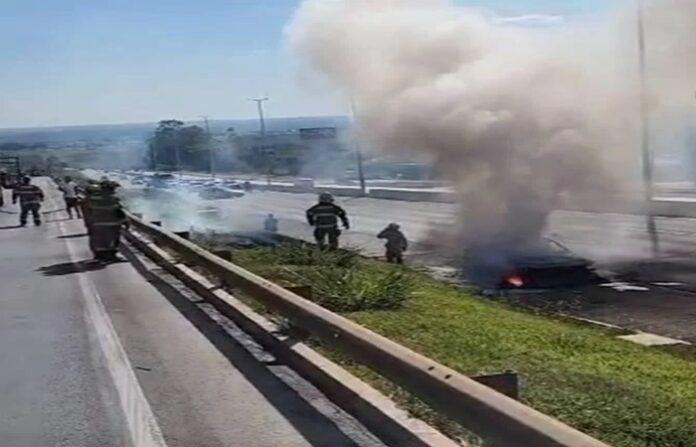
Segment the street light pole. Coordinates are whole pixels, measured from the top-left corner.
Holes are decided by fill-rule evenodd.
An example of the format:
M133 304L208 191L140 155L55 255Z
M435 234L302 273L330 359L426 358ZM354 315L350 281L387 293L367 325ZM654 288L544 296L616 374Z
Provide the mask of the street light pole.
M209 116L201 116L205 124L206 138L206 142L209 155L209 167L210 173L212 178L215 178L215 169L214 154L214 150L211 143L211 136L209 124Z
M260 134L262 139L265 139L266 133L266 127L265 120L263 103L270 99L266 97L261 98L251 99L253 101L257 103L257 107L258 111L260 128Z
M361 148L358 140L353 131L353 142L355 150L357 162L359 180L361 195L365 196L367 191L366 190L366 185L363 166L363 162ZM357 111L355 100L352 96L351 98L351 115L353 127L355 126L356 115Z
M659 252L659 241L653 207L654 186L653 181L653 160L651 148L651 133L648 106L647 81L647 66L646 39L644 15L644 4L643 0L638 0L637 11L638 41L640 82L640 97L642 160L642 169L644 188L644 196L646 207L646 226L651 241L651 245L653 256L657 256Z
M272 165L271 157L267 150L265 146L266 136L266 126L264 114L264 109L263 104L270 99L267 97L263 97L261 98L250 99L257 103L257 107L258 111L260 128L261 142L262 149L267 159L267 184L271 185Z

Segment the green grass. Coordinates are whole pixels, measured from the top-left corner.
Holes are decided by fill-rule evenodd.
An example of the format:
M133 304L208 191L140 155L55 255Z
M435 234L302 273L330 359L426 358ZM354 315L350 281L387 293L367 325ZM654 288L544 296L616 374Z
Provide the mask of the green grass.
M524 402L612 445L620 447L696 447L696 365L688 355L675 355L615 339L611 332L529 313L477 297L470 291L434 280L417 272L405 270L404 279L411 284L408 299L392 310L376 310L343 313L349 318L398 342L468 375L514 370L520 373L522 382L522 398ZM396 398L415 414L433 423L452 436L463 434L412 397L337 353L332 353L332 357L340 360L354 372ZM233 251L233 261L271 279L287 279L287 258L268 248ZM360 260L354 266L362 275L376 277L395 271L393 267L376 261ZM303 268L325 269L316 265Z

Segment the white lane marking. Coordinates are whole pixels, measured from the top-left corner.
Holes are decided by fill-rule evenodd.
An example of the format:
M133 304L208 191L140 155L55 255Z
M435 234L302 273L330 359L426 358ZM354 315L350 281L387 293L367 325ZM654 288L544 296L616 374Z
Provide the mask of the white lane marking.
M122 409L125 416L130 438L133 447L166 447L166 443L156 419L140 385L121 342L94 284L85 272L78 272L77 277L85 304L84 315L89 327L98 343L117 392ZM75 264L79 262L74 242L64 238L71 262ZM68 235L64 222L57 222L60 233L64 236ZM52 194L49 200L55 204L55 198Z

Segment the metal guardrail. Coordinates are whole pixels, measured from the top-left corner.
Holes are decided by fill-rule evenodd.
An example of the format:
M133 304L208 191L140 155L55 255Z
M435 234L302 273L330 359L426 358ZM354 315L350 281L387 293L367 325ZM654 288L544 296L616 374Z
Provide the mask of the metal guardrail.
M216 256L193 243L128 213L132 227L152 238L155 243L173 250L184 259L191 261L206 269L230 286L241 290L271 310L287 318L324 342L338 348L355 360L402 387L437 410L483 438L486 446L497 447L609 447L603 443L525 405L494 391L455 371L367 329L238 266Z

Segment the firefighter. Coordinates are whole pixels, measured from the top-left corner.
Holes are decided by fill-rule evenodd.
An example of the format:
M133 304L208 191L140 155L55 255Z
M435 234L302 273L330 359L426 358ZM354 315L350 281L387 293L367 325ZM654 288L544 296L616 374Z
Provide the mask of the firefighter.
M0 170L0 207L4 207L4 190L7 186L7 174L4 168Z
M20 205L20 226L26 226L28 215L31 212L33 219L35 226L41 226L41 217L39 212L41 205L41 203L44 199L44 195L41 189L37 185L32 185L30 177L23 176L20 184L16 186L13 192L12 200L15 205L19 199Z
M82 212L82 217L89 234L90 221L89 198L96 196L100 196L101 191L97 182L93 180L88 180L87 187L78 191L78 205Z
M403 264L403 253L408 249L408 242L404 234L400 230L400 226L395 223L391 223L376 236L380 239L386 239L387 241L385 246L386 250L386 260L390 263Z
M88 232L90 247L96 260L105 261L113 261L118 259L116 255L120 241L121 228L128 225L125 214L119 200L114 194L118 184L108 180L102 180L98 187L92 186L88 188L83 213Z
M340 207L334 204L334 200L332 195L328 193L323 193L319 195L319 203L308 209L306 213L307 220L310 225L315 227L314 234L315 239L320 249L325 249L327 236L329 243L329 250L336 250L338 247L338 240L341 233L338 227L339 218L347 231L350 227L349 222L346 212Z

